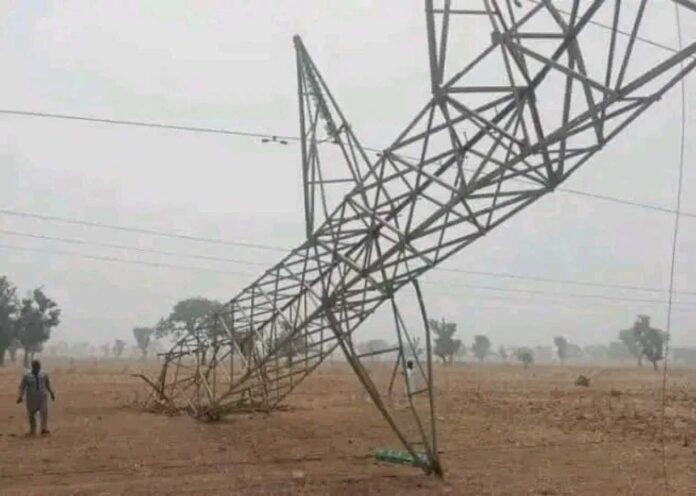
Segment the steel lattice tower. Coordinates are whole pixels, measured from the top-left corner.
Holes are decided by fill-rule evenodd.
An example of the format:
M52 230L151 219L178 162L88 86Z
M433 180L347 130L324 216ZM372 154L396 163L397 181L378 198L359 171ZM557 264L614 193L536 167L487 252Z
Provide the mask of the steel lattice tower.
M418 278L556 188L696 66L694 32L678 50L640 42L647 8L673 8L672 2L639 0L629 5L618 0L572 0L568 11L559 10L554 1L468 0L425 0L431 97L391 145L371 161L299 38L295 36L307 239L203 323L194 334L183 337L167 355L160 377L150 380L152 401L167 408L185 408L195 415L213 417L241 409L276 409L288 394L329 355L339 348L401 443L427 472L441 473L436 443L429 327ZM353 343L352 334L383 302L392 306L398 345L390 351L398 356L388 390L408 359L415 361L421 387L406 384L408 408L395 408L365 362ZM405 285L415 286L426 335L426 354L420 358L394 296ZM451 42L455 29L465 30L472 21L490 26L490 45L468 61L460 58L461 48ZM696 8L691 0L675 0L692 16ZM606 30L591 29L599 19L610 19ZM327 191L339 189L338 201ZM330 154L332 167L325 166Z

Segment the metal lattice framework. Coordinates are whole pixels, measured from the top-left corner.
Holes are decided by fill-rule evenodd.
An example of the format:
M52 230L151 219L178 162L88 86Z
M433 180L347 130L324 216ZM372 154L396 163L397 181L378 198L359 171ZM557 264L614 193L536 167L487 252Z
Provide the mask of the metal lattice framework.
M152 382L152 400L169 408L185 408L197 416L215 416L241 410L278 408L295 387L333 352L340 349L374 403L402 443L425 471L441 473L436 443L429 329L417 278L552 191L696 66L696 42L692 39L681 49L666 49L639 41L647 7L666 8L668 2L592 0L569 0L570 9L561 12L553 1L525 2L522 6L510 0L425 0L432 96L398 137L373 161L367 155L298 36L295 40L297 63L307 240L231 300L193 334L184 336L167 355L160 377ZM398 344L394 349L359 354L352 341L353 332L386 301L392 307ZM405 369L409 360L415 363L420 385L405 379L406 405L391 402L365 359L380 352L394 352L398 361L389 382L391 391L398 368ZM426 335L426 354L420 359L414 342L399 311L395 295L405 285L414 285ZM471 22L488 23L491 43L468 62L459 58L461 34ZM596 19L609 19L609 30L590 29ZM692 1L677 1L693 12Z

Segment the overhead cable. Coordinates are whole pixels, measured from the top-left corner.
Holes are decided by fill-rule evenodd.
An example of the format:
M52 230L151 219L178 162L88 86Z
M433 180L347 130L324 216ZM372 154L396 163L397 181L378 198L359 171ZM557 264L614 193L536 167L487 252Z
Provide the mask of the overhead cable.
M113 243L108 243L93 241L71 237L52 236L4 229L0 229L0 234L79 245L90 245L113 249L129 250L137 252L221 262L226 262L246 265L267 267L268 263L211 255L205 255L163 250ZM667 290L654 287L607 283L536 276L528 276L511 273L453 268L436 267L432 270L440 272L460 273L473 276L480 276L547 283L624 290L659 293ZM696 291L676 291L675 294L696 295Z
M156 262L145 261L106 256L100 256L60 250L19 246L14 245L0 244L0 249L19 251L38 252L56 255L75 257L104 262L109 262L174 269L224 274L227 275L254 276L258 275L248 272L234 271L205 267L196 267ZM666 305L667 300L616 297L603 295L563 293L517 288L508 288L493 286L476 285L423 281L424 284L432 285L439 288L446 287L459 287L471 289L501 292L508 293L529 294L540 296L546 296L558 298L591 299L603 301L637 303ZM696 305L696 301L679 301L672 304L689 307Z

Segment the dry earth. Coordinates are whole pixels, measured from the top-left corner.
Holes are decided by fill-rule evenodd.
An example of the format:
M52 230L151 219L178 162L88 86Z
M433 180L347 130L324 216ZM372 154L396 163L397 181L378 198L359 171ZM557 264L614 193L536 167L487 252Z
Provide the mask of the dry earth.
M652 495L664 493L660 404L661 376L647 369L534 366L526 371L517 365L437 367L438 411L441 450L446 472L444 481L423 475L414 468L377 463L370 453L376 448L398 446L373 406L365 401L348 367L340 364L325 364L288 399L289 410L272 414L239 415L215 424L202 424L184 416L170 417L141 412L131 404L143 386L129 374L140 371L140 362L47 362L59 398L50 408L52 435L46 438L26 438L24 409L14 403L20 370L12 364L0 370L0 495L21 495L268 494L273 495L512 494ZM675 370L670 374L664 430L666 463L671 494L696 494L696 370ZM578 374L585 374L593 381L588 389L572 385Z

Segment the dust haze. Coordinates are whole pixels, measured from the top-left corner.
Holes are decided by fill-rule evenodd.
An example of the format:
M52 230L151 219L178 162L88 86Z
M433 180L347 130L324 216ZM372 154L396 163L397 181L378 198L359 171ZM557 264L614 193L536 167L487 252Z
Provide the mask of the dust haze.
M290 38L300 32L364 145L384 148L430 92L422 8L405 9L402 2L275 2L210 2L204 10L169 2L147 7L97 2L62 4L13 1L0 5L0 15L5 21L0 52L4 69L1 107L160 122L291 136L298 135L295 61ZM0 195L4 209L292 249L304 238L299 146L264 143L260 139L6 116L0 117ZM550 346L559 334L582 346L617 340L618 331L631 326L638 315L649 315L657 328L665 326L673 214L558 191L447 262L442 268L521 275L534 278L653 288L645 291L439 271L426 275L423 288L431 316L457 322L459 336L468 346L478 334L486 334L495 346ZM24 292L41 285L60 305L63 314L51 340L102 346L120 338L134 346L133 327L155 325L179 300L198 296L225 302L282 255L282 251L225 246L65 224L2 214L1 230L241 260L252 264L191 259L89 245L77 246L2 232L1 271ZM674 90L567 183L568 188L673 209L678 159L680 98ZM694 290L696 239L693 217L683 216L677 258L672 344L683 346L695 345L696 305ZM650 37L671 47L677 44L671 8L650 20ZM392 321L378 313L358 331L357 340L392 339ZM696 171L686 166L682 210L696 213ZM191 267L184 269L92 260L51 252L61 251ZM695 95L688 91L688 133L693 134ZM475 26L469 34L473 48L489 35ZM694 163L696 151L688 140L685 163ZM692 16L684 16L684 33L696 29Z

